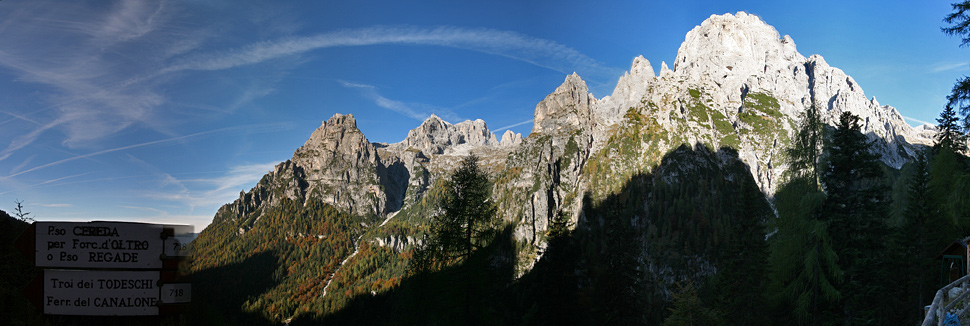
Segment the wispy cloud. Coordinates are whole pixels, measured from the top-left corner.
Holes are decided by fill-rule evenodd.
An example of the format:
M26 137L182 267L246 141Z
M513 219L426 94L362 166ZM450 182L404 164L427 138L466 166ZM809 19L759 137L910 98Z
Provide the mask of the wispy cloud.
M357 90L365 97L372 101L375 105L398 113L418 121L424 121L433 113L448 121L459 121L462 119L450 109L436 107L424 104L416 104L410 105L403 102L387 98L380 94L375 86L338 80L344 87ZM415 107L421 107L421 110L415 109Z
M7 176L0 176L0 181L82 159L148 146L187 140L236 129L225 128L188 134L171 131L171 107L187 108L198 115L204 105L213 114L225 114L242 105L273 93L278 79L232 88L240 92L226 102L178 103L172 100L191 101L174 95L172 88L185 80L185 75L177 72L225 70L259 64L282 64L287 70L304 63L301 54L328 48L392 44L448 47L496 55L565 73L577 71L586 76L614 80L620 72L566 45L516 32L483 28L398 26L378 26L275 38L279 33L264 35L267 41L246 43L229 50L212 50L212 46L224 46L232 42L211 43L221 35L218 28L205 26L184 15L184 3L167 1L121 0L101 7L78 3L37 0L13 10L0 12L0 73L33 90L30 104L24 108L3 108L0 132L0 161L17 160ZM432 113L453 121L460 120L450 109L385 97L375 86L342 81L344 87L355 90L379 106L417 120L423 120ZM59 144L88 154L75 155L41 164L30 154L12 157L38 141L48 145ZM128 146L105 145L104 140L132 128L149 129L168 137L151 141L135 140ZM47 177L46 186L65 183L60 178ZM297 28L290 28L286 34L295 35Z
M75 206L71 204L60 203L56 203L54 204L44 204L38 205L43 207L60 208L67 208Z
M492 131L497 134L498 134L503 131L509 129L523 125L533 123L534 119L529 119L531 120L527 120L510 125L501 127Z
M420 113L415 111L407 105L399 101L389 99L379 94L375 86L344 81L341 80L340 82L344 87L358 90L362 95L373 101L377 105L383 108L388 109L416 120L423 121L430 115L426 113Z
M44 181L30 186L31 188L34 187L50 184L59 182L65 180L79 177L91 174L91 172L85 172L87 173L83 173L62 177Z
M251 125L222 128L169 138L145 142L119 147L97 151L52 162L37 166L5 176L0 177L0 181L24 174L77 160L125 150L159 144L183 141L203 136L231 132L241 132L254 131L258 130L263 132L288 128L288 125L276 123L274 124Z
M932 123L921 120L906 116L902 116L904 119L910 121L918 123L921 125L927 124L934 125L936 124L934 123Z
M144 211L148 211L157 213L162 214L168 214L168 212L164 210L159 209L150 207L122 205L123 206L117 206L119 207L129 209Z
M177 184L179 189L174 191L152 191L145 194L148 198L156 200L174 201L191 208L217 206L231 201L238 196L240 190L248 190L264 175L274 168L277 162L270 163L248 164L233 166L219 176L212 178L178 179L166 174L163 183Z
M62 132L65 137L61 144L72 147L80 146L116 133L136 124L151 126L157 123L155 108L165 102L165 96L153 87L159 80L152 80L140 85L126 85L122 82L131 75L157 70L164 58L159 52L183 30L169 24L174 12L167 7L168 2L129 0L102 6L91 6L78 3L37 1L0 14L0 21L4 22L0 32L0 71L12 73L15 81L35 85L37 92L51 106L30 112L5 112L21 120L33 122L34 127L18 126L19 137L0 152L0 160L6 159L14 152L32 143L54 128Z
M163 70L162 73L186 70L219 70L254 64L287 56L324 48L373 45L382 44L409 44L442 46L470 50L507 57L564 73L576 71L597 75L605 75L612 78L619 73L618 69L606 67L600 62L574 49L550 40L533 37L515 32L481 28L467 28L447 26L434 27L396 26L376 26L367 28L342 30L310 36L284 38L272 41L260 42L233 50L186 57Z
M961 70L965 69L970 68L970 62L943 62L935 64L931 67L931 71L935 73L946 71L955 70Z

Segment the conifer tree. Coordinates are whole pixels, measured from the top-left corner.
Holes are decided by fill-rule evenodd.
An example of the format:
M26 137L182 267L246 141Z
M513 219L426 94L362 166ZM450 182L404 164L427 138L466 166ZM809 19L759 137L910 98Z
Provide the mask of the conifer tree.
M468 261L476 250L485 247L496 235L493 218L497 209L491 198L490 186L487 175L479 166L479 158L474 155L469 155L462 160L458 169L453 172L445 183L446 193L439 205L440 213L432 218L430 232L423 245L415 251L412 273L428 272ZM464 293L463 303L464 307L464 319L462 323L468 325L478 322L477 313L472 306L483 286L481 278L474 274L481 271L464 268L459 270L462 276L458 290Z
M819 174L818 164L822 153L824 125L821 121L820 115L815 104L812 104L809 109L803 112L800 123L793 140L793 145L785 150L790 168L785 173L789 179L804 176L810 177L818 182Z
M771 240L769 261L770 265L770 286L771 300L776 307L782 309L783 321L794 320L800 325L820 325L826 322L830 322L831 308L843 296L837 287L842 277L839 261L828 232L827 224L819 218L823 213L825 196L814 181L806 176L788 181L775 195L775 204L779 217L774 223L775 232Z
M938 123L937 127L938 133L936 137L936 143L934 147L938 148L943 147L949 148L959 152L965 148L965 139L958 124L959 119L950 104L946 105L944 110L936 120Z
M929 207L928 178L929 178L926 152L921 152L913 162L907 183L906 203L900 225L895 230L891 252L895 253L893 270L897 271L901 278L896 288L897 300L894 315L898 316L899 320L914 324L923 316L919 312L905 308L915 306L920 307L928 304L936 287L934 268L936 264L933 257L939 249L931 242L932 235L935 231L934 220Z
M960 46L966 46L970 45L970 1L966 0L961 2L951 4L953 11L944 18L944 22L952 25L941 28L943 32L950 36L956 35L961 36L961 42ZM964 127L970 127L970 77L965 76L955 82L950 95L947 96L948 103L944 109L952 111L955 105L959 111L959 113L963 115ZM949 114L950 116L955 118L955 114Z
M794 320L800 325L819 325L832 322L832 309L842 296L838 286L843 274L838 264L839 258L834 249L827 222L823 220L826 197L820 185L820 168L821 146L824 141L824 131L817 109L814 105L805 113L791 148L787 149L789 168L785 172L786 180L775 195L774 204L779 218L773 221L772 227L774 233L769 244L769 286L772 304L781 314L779 322Z
M479 166L479 158L473 154L463 158L459 168L450 177L445 184L447 191L445 196L439 204L440 214L433 217L429 235L423 247L415 253L415 261L419 270L436 269L459 262L470 257L473 251L484 246L496 234L492 219L497 209L491 199L490 185L486 174Z
M844 111L827 147L827 164L822 175L823 185L827 194L825 214L829 232L843 272L842 293L848 293L842 303L845 322L851 324L873 324L880 316L873 304L877 299L879 287L886 285L880 278L887 269L884 264L888 263L884 244L887 234L885 218L888 214L885 203L886 188L882 183L882 168L878 160L878 156L870 151L871 143L861 132L859 117Z
M697 291L694 287L692 282L685 285L680 285L680 289L673 296L673 306L671 309L671 315L663 321L663 326L696 326L719 325L725 324L723 318L715 311L706 306L702 299L698 295Z

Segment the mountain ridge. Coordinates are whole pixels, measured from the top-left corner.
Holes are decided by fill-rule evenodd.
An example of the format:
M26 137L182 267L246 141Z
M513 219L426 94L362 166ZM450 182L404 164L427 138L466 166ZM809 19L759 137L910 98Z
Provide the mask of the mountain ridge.
M577 73L570 74L534 108L533 130L526 138L507 130L499 142L482 119L451 124L432 114L398 143L371 143L356 126L353 115L336 114L321 124L290 159L277 165L252 189L220 209L212 223L239 223L235 237L245 237L264 214L288 200L305 206L319 201L358 218L361 231L354 236L353 249L368 245L402 254L428 231L424 225L433 213L437 186L466 154L477 154L493 182L493 199L498 208L497 218L511 225L513 238L522 244L517 253L517 276L528 272L547 249L546 235L551 221L561 214L574 225L586 217L583 207L625 190L632 177L656 171L657 179L669 184L702 166L704 170L746 167L763 194L770 198L777 189L786 165L783 151L790 142L801 113L814 104L820 110L823 122L832 125L843 111L861 116L864 130L884 163L896 169L913 157L920 146L931 145L934 132L927 128L914 128L905 123L896 109L867 97L860 86L840 69L828 65L820 55L802 56L790 36L783 36L756 16L741 12L735 14L713 15L685 35L672 69L662 62L659 75L642 55L634 58L629 71L619 78L613 93L597 100ZM707 146L715 157L679 155L677 160L664 160L668 153ZM651 257L649 270L669 276L672 266ZM693 258L707 274L714 273L710 257L699 255ZM325 282L346 276L332 270ZM334 300L332 293L342 293L339 287L320 300ZM639 214L630 223L638 226Z

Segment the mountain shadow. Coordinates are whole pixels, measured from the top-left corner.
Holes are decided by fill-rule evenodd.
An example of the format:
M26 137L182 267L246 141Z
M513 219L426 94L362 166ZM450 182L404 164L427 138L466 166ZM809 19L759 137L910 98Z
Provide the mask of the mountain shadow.
M273 251L265 251L253 255L237 263L211 268L196 272L191 275L192 287L192 303L189 315L194 324L219 325L273 325L273 322L265 318L258 312L246 311L242 308L247 300L262 295L268 290L280 283L273 278L279 259L278 255Z
M441 271L413 276L402 281L400 285L382 293L354 297L342 310L325 316L304 316L292 321L292 325L316 324L479 325L654 325L662 322L672 306L670 301L680 284L695 284L704 304L714 308L744 310L746 305L756 307L763 302L766 262L765 221L772 213L767 201L736 152L728 147L716 151L699 144L693 147L685 145L669 153L648 173L635 174L621 187L600 198L586 192L580 217L572 218L561 211L553 215L542 256L528 272L516 279L514 274L516 246L526 245L514 240L510 225L484 250L479 251L467 262ZM733 320L728 324L759 324L755 316ZM475 296L470 302L465 296L468 292Z
M515 318L510 288L514 284L515 248L512 226L506 225L485 247L477 251L463 263L442 270L415 275L404 280L400 285L382 293L364 294L351 298L345 307L339 311L325 316L302 315L291 321L291 325L499 325Z

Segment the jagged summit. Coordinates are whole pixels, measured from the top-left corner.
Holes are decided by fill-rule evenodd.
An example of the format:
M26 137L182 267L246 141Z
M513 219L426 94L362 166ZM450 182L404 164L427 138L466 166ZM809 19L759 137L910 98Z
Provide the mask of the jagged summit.
M294 161L305 164L308 169L320 169L324 167L322 160L331 157L338 156L343 153L360 153L359 157L363 160L373 162L375 157L370 149L370 143L361 131L357 128L356 121L352 114L343 115L338 113L322 123L322 125L314 131L304 145L294 152Z
M654 70L649 61L642 56L635 57L632 63L630 70L620 77L612 94L600 100L601 104L597 106L597 117L606 124L611 124L616 123L626 110L639 104L649 86L656 78ZM666 69L666 65L662 65L662 69Z
M521 133L516 133L511 130L507 129L504 133L501 139L500 144L502 146L513 146L518 144L522 142L523 137L522 137Z
M555 132L565 129L573 130L582 128L593 124L593 110L596 100L589 91L586 82L574 72L565 78L564 82L536 106L534 116L532 133L544 133Z
M416 128L409 131L408 135L402 143L405 147L418 149L427 155L435 155L444 154L448 148L460 145L473 146L490 146L499 144L494 134L489 131L485 122L480 119L465 121L454 125L433 114Z
M717 105L742 104L747 93L767 93L779 101L781 113L794 118L813 104L821 109L825 121L833 124L842 112L848 111L861 117L864 121L863 132L874 138L881 138L886 146L884 160L889 165L898 167L913 154L910 147L902 152L896 148L898 143L925 144L929 142L905 122L894 107L879 104L875 99L868 99L860 86L840 69L830 66L821 55L804 56L797 51L794 40L788 35L780 36L777 30L754 15L739 12L735 14L713 15L687 33L676 57L674 74L692 84L713 86L711 94Z
M738 89L749 77L791 70L793 65L800 65L805 62L805 57L798 53L794 41L788 36L781 37L775 28L765 23L757 16L740 12L736 14L713 15L688 33L678 51L673 70L679 75L696 82L706 79L711 80L724 88ZM740 101L740 94L729 94L728 100Z

